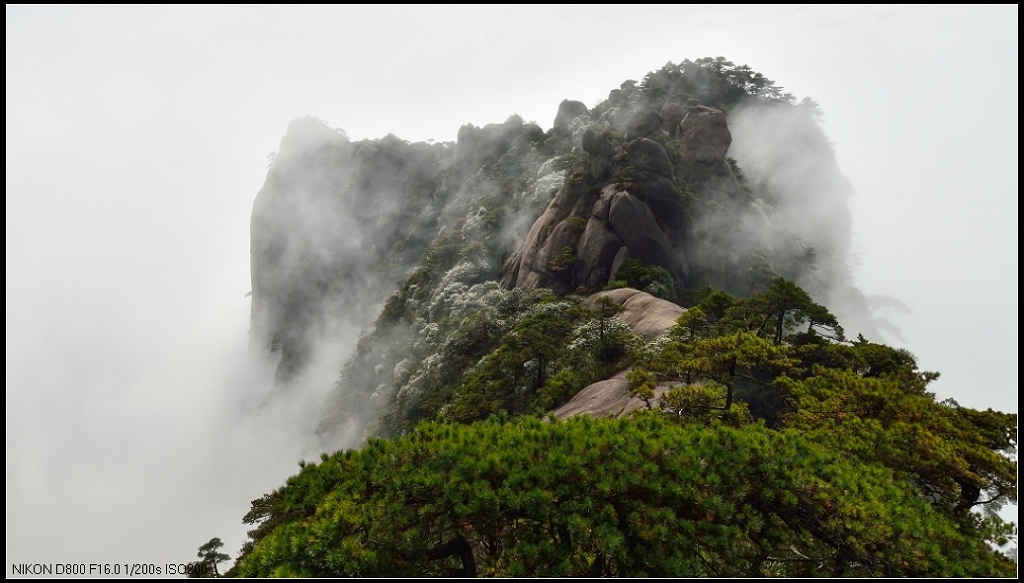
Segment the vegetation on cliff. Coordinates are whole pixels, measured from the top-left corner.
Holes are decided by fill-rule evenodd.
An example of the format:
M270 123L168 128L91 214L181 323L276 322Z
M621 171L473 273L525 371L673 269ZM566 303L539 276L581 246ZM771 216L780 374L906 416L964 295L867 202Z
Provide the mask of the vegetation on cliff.
M510 417L505 406L498 416L471 424L436 422L421 424L401 438L372 440L365 448L325 455L319 464L308 464L283 487L255 502L246 520L258 526L236 572L248 576L476 574L502 576L616 575L621 576L1007 576L1016 566L992 546L1005 544L1014 530L993 514L1003 503L1016 501L1016 415L937 402L926 386L938 375L919 371L911 354L864 340L841 341L839 322L798 288L780 278L765 292L744 301L715 291L681 317L668 335L645 344L632 341L638 392L645 381L670 384L670 390L628 419ZM483 365L468 383L504 383L504 376ZM542 335L547 337L565 312L551 311Z
M591 110L579 102L563 102L552 128L546 132L514 115L501 124L462 127L458 143L445 150L391 142L356 147L393 150L388 160L414 150L441 157L413 168L433 168L430 196L392 195L399 207L419 200L424 205L418 215L396 214L405 220L390 243L375 239L373 248L381 257L376 279L402 274L371 332L361 340L354 357L347 363L324 410L318 431L325 436L355 430L366 435L395 435L439 411L450 414L449 402L462 398L457 389L486 356L493 373L501 369L505 386L470 412L458 405L455 419L476 419L502 408L525 413L539 406L556 407L598 377L598 371L552 353L524 358L510 368L508 359L489 357L526 307L515 303L541 300L503 299L495 280L505 288L551 289L558 298L579 304L577 296L628 285L689 306L694 290L709 285L743 296L762 290L775 277L783 275L815 291L818 297L854 291L842 277L833 284L821 281L814 246L830 247L831 242L803 241L764 198L777 194L748 183L736 160L726 157L730 139L723 112L739 106L788 108L804 118L811 115L763 76L719 58L669 64L638 82L628 81ZM553 338L556 345L575 327L587 327L594 316L569 315ZM289 318L278 315L275 326L291 327ZM567 306L545 306L544 311L565 310ZM520 392L515 399L493 395ZM533 404L533 393L548 395ZM468 352L456 347L472 341ZM819 147L829 148L822 134Z
M253 257L265 285L254 285L254 327L283 353L278 380L301 367L311 321L348 309L353 271L376 266L357 288L362 294L395 288L343 370L319 424L325 439L344 426L366 436L366 446L323 456L254 504L244 521L255 526L231 574L246 576L573 576L1011 576L1015 564L998 550L1015 531L994 513L1003 504L1016 501L1016 415L940 402L926 389L938 374L919 371L912 354L864 339L849 340L826 298L863 299L848 281L848 216L843 192L822 190L836 202L832 229L808 228L792 218L804 195L789 199L763 170L745 171L727 153L731 140L726 117L744 107L777 108L811 126L816 147L829 148L814 120L816 103L796 100L762 75L719 58L670 64L639 82L627 81L593 109L566 100L548 132L514 115L502 124L461 128L458 144L407 144L393 137L354 144L335 134L312 150L337 162L329 171L307 168L283 151L270 175L328 172L334 178L320 185L327 223L368 192L376 198L358 216L383 228L357 233L368 256L315 250L319 237L294 238L287 208L317 188L268 187L253 224L265 224ZM688 307L664 336L644 338L615 316L623 308L592 293L629 285ZM559 418L549 415L588 385L622 374L641 409L623 419ZM289 252L304 257L300 270L280 268ZM831 166L817 185L838 181Z

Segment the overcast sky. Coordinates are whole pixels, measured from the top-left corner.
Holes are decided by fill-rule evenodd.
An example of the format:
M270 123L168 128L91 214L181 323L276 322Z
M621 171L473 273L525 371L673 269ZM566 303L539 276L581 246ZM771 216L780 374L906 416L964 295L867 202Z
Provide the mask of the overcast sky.
M314 114L359 140L393 133L406 140L454 140L461 124L501 122L514 112L548 129L563 98L594 105L626 79L637 79L668 62L719 55L763 73L793 94L818 100L841 168L851 181L857 285L867 294L898 297L912 312L892 316L904 337L886 339L915 353L924 369L943 373L932 389L967 406L1017 412L1018 7L727 7L233 8L6 7L7 562L179 562L194 559L197 547L217 535L233 558L247 529L240 522L251 500L283 483L301 457L314 457L307 439L247 421L269 384L268 371L247 361L249 212L266 174L267 160L293 117Z

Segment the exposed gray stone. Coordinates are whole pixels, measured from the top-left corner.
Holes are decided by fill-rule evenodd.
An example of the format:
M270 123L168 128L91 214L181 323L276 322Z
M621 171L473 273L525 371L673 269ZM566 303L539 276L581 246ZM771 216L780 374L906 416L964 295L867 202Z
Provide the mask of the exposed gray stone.
M646 408L647 404L643 399L629 396L629 384L625 377L633 369L626 369L609 379L588 385L564 405L554 410L553 414L560 419L566 419L582 414L600 418L621 418L627 416L636 410ZM654 399L658 399L671 388L667 383L661 383L654 388Z
M687 278L680 261L667 235L659 226L649 207L635 196L625 191L618 191L611 199L608 223L609 227L629 248L632 256L648 265L664 267L679 285L685 285Z
M732 140L724 115L720 110L698 105L687 108L686 116L679 124L677 133L682 149L683 164L686 168L687 181L694 182L706 179L716 171L725 158Z
M616 255L612 262L608 279L613 282L617 273L624 263L632 258L627 247L622 247Z
M615 106L619 104L621 100L622 96L622 89L614 89L609 92L608 101L611 106Z
M588 155L588 171L592 179L600 181L604 179L611 173L616 152L615 148L603 133L599 134L588 127L582 135L582 148Z
M606 297L625 309L614 317L626 323L634 333L650 340L662 335L672 326L685 309L675 304L634 289L625 288L601 292L588 297L588 302L596 302L598 298ZM635 410L647 407L645 400L629 396L629 383L626 379L632 368L627 368L608 379L588 385L562 406L553 411L560 420L583 414L599 417L625 417ZM659 398L671 387L663 382L655 387L654 398Z
M570 121L578 116L583 115L589 112L588 108L581 102L566 99L560 103L553 126L557 128L560 127L568 127Z
M673 231L683 228L687 222L686 204L682 195L670 179L662 176L657 176L644 181L644 192L647 203L655 217Z
M626 129L625 136L627 142L640 138L648 137L660 129L662 121L660 115L653 111L643 111L635 113L631 116L626 124Z
M667 332L679 317L686 310L680 306L667 300L661 299L642 291L630 288L622 288L613 290L603 291L588 297L588 302L596 302L598 298L606 297L625 309L615 316L625 323L636 334L650 340L658 337Z
M607 221L612 198L613 198L617 190L613 187L606 187L602 190L598 199L592 208L592 216L602 221Z
M578 244L578 257L576 267L577 283L593 289L600 289L608 282L614 259L623 248L622 240L606 228L602 220L591 218L588 222Z
M582 286L599 290L628 257L666 270L680 289L689 284L691 251L698 243L695 220L703 207L695 210L676 184L677 178L684 178L698 205L715 203L727 209L750 204L725 159L732 138L722 112L691 100L685 110L673 101L662 106L663 116L652 111L636 112L627 120L625 140L613 134L586 128L578 129L580 144L587 157L586 179L566 182L531 230L519 252L506 261L502 283L508 287L547 287L566 294ZM685 114L674 126L682 156L675 166L662 143L644 136L662 133L662 121L672 122ZM572 216L587 218L586 229L562 225ZM581 110L563 102L562 116ZM571 260L575 267L569 270L566 259ZM703 223L704 237L710 227ZM704 268L694 260L698 269Z
M628 143L626 150L631 163L641 172L662 176L671 179L673 178L673 170L671 162L666 151L662 145L653 140L645 138L639 138Z
M685 111L682 106L675 102L666 102L661 111L662 124L661 128L667 135L669 139L675 139L679 124L685 116Z
M582 414L586 414L596 417L617 417L623 414L631 398L629 394L629 384L625 377L630 368L617 374L612 378L589 385L576 394L571 400L553 411L554 415L562 420Z

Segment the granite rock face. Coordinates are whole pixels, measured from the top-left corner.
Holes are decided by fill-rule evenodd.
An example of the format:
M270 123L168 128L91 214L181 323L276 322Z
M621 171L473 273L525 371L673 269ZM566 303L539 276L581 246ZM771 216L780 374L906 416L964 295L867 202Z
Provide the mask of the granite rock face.
M612 265L619 253L624 253L649 265L660 266L670 273L679 286L685 285L687 275L685 259L673 244L672 229L656 217L648 203L643 201L639 186L611 182L596 190L580 185L569 184L561 189L547 209L534 224L521 248L506 263L502 282L505 287L550 288L558 294L572 293L581 288L598 290L608 283L613 272ZM666 188L668 201L674 195L681 198L677 191Z
M662 125L662 129L669 139L675 139L679 124L687 113L681 105L673 101L669 101L664 104L661 111Z
M628 326L633 333L647 340L652 340L666 333L676 321L686 310L675 303L655 297L650 294L638 290L627 288L623 288L601 292L589 297L588 301L595 304L599 298L605 297L609 299L615 304L622 307L623 311L615 316Z
M626 125L626 141L630 142L636 139L650 136L661 128L662 121L661 117L658 113L651 111L642 111L634 114L630 117Z
M660 113L647 109L631 112L613 107L597 118L578 102L563 101L556 117L556 127L568 127L570 120L584 158L584 170L562 186L522 243L506 261L501 282L505 287L550 288L558 294L594 292L608 285L623 262L636 259L646 265L660 267L671 275L677 290L707 284L738 293L746 292L750 284L744 279L751 249L771 253L770 224L763 211L742 188L727 157L732 138L724 112L690 98L684 106L672 99L661 106ZM595 123L580 126L588 120L606 120L612 127Z
M582 102L565 99L560 103L553 125L555 128L567 127L572 119L589 112L588 108Z
M550 288L559 294L599 290L610 282L616 266L631 258L669 272L678 290L690 286L690 264L696 235L685 189L712 198L734 199L741 190L725 159L731 139L723 112L692 102L686 109L672 101L662 107L662 114L647 110L635 112L626 118L623 134L597 125L584 129L579 138L585 158L585 172L575 180L567 181L552 200L547 210L537 219L522 245L511 255L504 268L502 282L505 287ZM576 102L563 101L555 120L557 126L586 113ZM675 160L666 148L667 143L675 149Z
M705 180L714 174L725 158L733 138L727 126L725 115L721 111L701 105L691 105L686 110L684 116L677 126L675 135L681 141L683 163L688 179L694 182Z
M666 333L685 309L673 303L634 289L616 289L592 295L588 300L593 303L603 296L624 309L615 316L629 326L633 333L647 340L652 340ZM569 401L552 412L561 420L582 414L598 417L624 417L633 411L648 406L643 400L629 395L629 384L626 378L631 369L627 368L608 379L587 385ZM668 384L661 384L654 389L654 398L658 398L669 389Z
M673 179L673 168L667 152L661 144L644 136L628 142L626 149L629 161L645 178L659 177Z

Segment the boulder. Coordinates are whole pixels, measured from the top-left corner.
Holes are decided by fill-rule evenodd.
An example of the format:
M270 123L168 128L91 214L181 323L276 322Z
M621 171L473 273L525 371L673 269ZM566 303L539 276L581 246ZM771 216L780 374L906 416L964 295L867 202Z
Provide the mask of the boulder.
M532 226L523 244L504 264L501 285L510 289L515 287L530 288L547 287L561 295L574 291L578 285L575 281L575 270L557 260L565 247L572 247L578 258L578 243L590 211L600 193L586 191L582 185L565 184L558 192L547 208Z
M614 89L609 92L608 101L609 105L614 106L618 105L622 99L622 89Z
M650 340L662 335L672 326L685 309L673 303L634 289L625 288L602 292L590 296L587 301L594 304L598 298L606 297L625 309L614 317L625 323L636 334ZM599 417L625 417L633 411L648 406L644 400L630 396L627 376L632 369L628 368L608 379L591 384L580 391L568 402L552 412L557 418L564 419L583 414ZM654 398L660 398L670 387L666 382L655 386Z
M551 288L557 295L573 292L580 286L598 290L609 282L618 257L635 258L648 265L661 266L672 276L677 286L685 288L690 270L685 259L672 243L685 219L681 196L670 181L661 176L637 184L649 186L649 202L645 202L618 183L608 183L599 192L593 187L565 184L532 227L522 245L505 263L501 282L504 287ZM657 209L661 217L655 215L651 208ZM571 264L563 260L568 254ZM628 188L636 190L641 187L635 185Z
M619 418L626 417L635 410L647 407L647 403L643 400L629 395L629 384L626 377L632 369L625 369L609 379L588 385L578 393L568 402L552 412L558 419L566 419L583 414L601 418ZM654 400L659 398L671 388L667 383L660 383L654 389Z
M668 300L661 299L642 291L630 288L622 288L597 293L588 297L588 302L595 303L599 298L606 297L625 309L615 316L628 326L634 333L648 340L652 340L666 333L686 309Z
M678 125L676 135L681 142L683 163L687 170L687 180L693 182L706 179L714 173L725 159L732 140L731 134L727 126L725 115L719 110L700 105L688 107L685 117Z
M603 180L612 172L616 150L606 135L594 132L591 128L587 128L582 135L582 148L588 155L588 171L594 180Z
M612 378L589 385L574 396L570 401L553 411L554 415L560 419L565 419L581 414L585 414L597 417L621 417L638 406L630 407L631 401L637 401L639 405L643 406L643 401L629 397L629 384L625 377L631 369L627 369L617 374Z
M688 215L684 198L670 178L662 176L655 176L644 181L643 185L646 202L654 216L672 231L677 231L685 226L688 221Z
M677 288L686 288L689 277L689 266L684 253L690 221L686 200L674 181L674 167L664 146L647 137L637 137L623 146L622 138L617 134L587 128L579 132L582 149L587 155L587 176L566 182L534 224L519 249L504 263L502 281L504 287L549 288L559 295L574 292L581 286L594 290L604 287L618 268L630 257L648 265L664 268L672 277ZM652 111L633 115L632 132L660 132L661 117Z
M502 284L509 288L516 287L532 288L547 287L560 294L568 293L575 288L571 275L567 271L571 266L561 264L556 260L566 246L575 248L578 234L569 222L562 220L557 220L553 214L546 212L534 225L527 238L528 243L532 241L530 246L524 246L517 262L510 266L502 280Z
M662 124L661 129L667 134L669 139L675 139L679 124L685 116L685 111L682 106L675 102L666 102L661 111Z
M615 259L619 253L626 249L620 238L610 231L605 225L604 221L594 218L590 218L583 233L580 238L578 245L576 269L576 278L578 285L586 286L591 289L601 289L609 280Z
M685 286L687 278L681 259L675 251L667 235L661 228L648 206L631 193L625 190L616 192L611 198L608 215L608 228L619 237L629 249L631 256L648 265L660 266L667 270L679 286Z
M673 168L667 152L663 146L654 140L643 138L639 138L627 143L626 150L630 161L637 170L644 173L665 177L671 180L673 176Z
M626 130L625 135L627 143L635 139L647 137L653 134L661 128L662 121L660 115L653 111L641 111L633 114L626 123Z
M581 115L587 114L589 110L582 102L565 99L560 103L553 126L556 128L567 128L571 120Z
M522 246L509 258L504 267L501 283L506 288L522 287L527 288L550 287L547 283L545 258L538 257L554 227L569 213L561 211L559 202L564 203L566 189L563 188L533 225L528 233Z
M609 281L614 281L619 270L626 262L632 259L630 255L627 247L622 247L613 259L608 278Z

